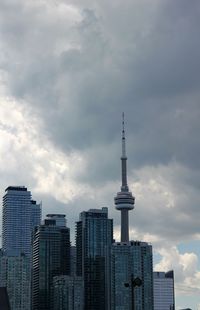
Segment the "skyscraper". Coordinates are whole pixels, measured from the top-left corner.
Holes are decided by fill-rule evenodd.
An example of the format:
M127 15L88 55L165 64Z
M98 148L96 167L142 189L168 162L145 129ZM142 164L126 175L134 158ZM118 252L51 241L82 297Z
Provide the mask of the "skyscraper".
M161 310L159 309L166 310L174 310L175 308L174 287L174 274L172 270L165 273L166 272L155 272L153 273L154 293L154 310Z
M117 242L112 245L111 258L111 269L112 279L111 283L112 289L112 310L129 310L133 309L142 310L153 310L153 287L152 252L152 246L145 242L133 241L125 243ZM138 278L142 281L140 286L134 288L133 280Z
M32 249L31 244L33 229L35 226L40 224L41 216L41 206L31 199L31 192L27 190L27 188L23 186L10 186L5 189L6 193L3 198L3 203L2 250L0 260L0 285L4 285L7 289L10 301L11 310L30 310L30 290L31 266L30 262Z
M8 256L3 253L3 251L0 251L0 287L6 287L9 298L11 310L30 310L30 258L23 254L16 256Z
M34 201L31 200L31 192L27 190L27 188L23 186L10 186L5 189L6 193L3 198L3 224L2 231L3 229L2 238L2 247L4 252L8 254L12 252L12 255L19 255L21 252L29 256L30 256L31 252L31 239L32 233L34 226L40 224L41 216L41 209L40 204L38 204Z
M84 283L84 310L106 310L110 309L110 251L113 238L113 221L108 218L108 208L103 208L101 209L91 209L87 212L85 211L80 214L80 220L77 224L76 229L76 238L77 260L77 275L83 277Z
M134 205L135 199L130 191L127 182L127 165L126 146L125 139L124 118L124 114L123 112L122 131L122 146L121 167L121 174L122 180L121 191L117 193L117 195L114 199L116 207L117 210L121 211L121 242L128 242L129 240L129 216L128 212L134 208Z
M47 219L44 220L44 224L36 227L33 237L33 250L32 293L32 310L48 310L53 309L53 277L61 275L70 275L70 233L69 228L66 227L65 222L65 215L55 214L49 215Z

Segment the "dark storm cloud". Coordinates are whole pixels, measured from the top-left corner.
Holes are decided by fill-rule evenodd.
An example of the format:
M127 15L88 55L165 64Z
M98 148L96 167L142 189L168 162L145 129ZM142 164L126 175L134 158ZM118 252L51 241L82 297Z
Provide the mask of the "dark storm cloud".
M70 22L68 18L59 20L59 12L55 10L58 18L53 18L44 5L33 6L22 1L3 3L1 5L1 34L3 51L9 48L1 67L8 72L8 86L13 95L24 99L31 104L40 117L44 120L46 131L56 145L64 150L82 149L91 154L91 162L96 160L95 148L100 144L102 154L105 147L112 144L114 149L109 148L105 161L99 163L95 178L107 178L113 175L116 167L109 158L117 146L120 136L120 116L123 109L126 113L129 148L129 159L136 166L145 164L168 163L174 158L186 165L199 167L198 146L195 136L199 126L199 65L200 43L198 39L199 19L198 20L200 4L195 0L191 6L185 1L174 1L152 2L153 9L149 10L146 1L140 7L137 2L127 2L127 6L120 2L114 8L113 15L108 16L103 3L95 7L90 3L88 7L80 10L80 21ZM61 41L65 42L61 50L56 50ZM108 4L108 13L113 8ZM108 175L107 163L109 163L110 170ZM140 20L137 15L146 16ZM18 14L14 14L17 6Z
M188 5L188 1L152 1L150 7L148 1L129 1L125 2L118 1L114 4L105 2L89 1L83 3L78 1L71 3L67 1L61 3L67 5L75 5L76 15L72 17L69 9L63 17L56 1L45 2L1 1L0 10L1 23L0 28L2 56L1 67L7 74L7 82L8 92L14 96L24 100L24 104L29 104L44 124L43 130L58 148L66 152L81 150L88 160L88 169L76 177L80 180L94 183L99 181L102 185L105 181L119 178L119 172L121 112L125 111L127 123L127 133L129 168L136 170L144 165L149 166L167 165L174 161L193 169L200 168L198 137L200 111L199 106L199 65L200 43L198 39L200 3L196 0Z

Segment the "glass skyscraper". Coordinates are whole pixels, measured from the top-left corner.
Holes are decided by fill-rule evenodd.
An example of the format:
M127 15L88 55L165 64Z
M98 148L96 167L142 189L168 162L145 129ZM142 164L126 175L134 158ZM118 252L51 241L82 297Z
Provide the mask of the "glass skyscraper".
M111 253L111 271L112 277L111 281L112 291L112 310L129 310L133 309L142 310L153 310L153 287L152 252L152 246L145 242L135 241L128 242L119 242L113 243ZM142 285L136 287L132 286L132 281L137 278L138 278L142 281ZM134 303L135 308L132 307Z
M40 224L41 216L41 206L31 199L31 192L27 190L27 188L23 186L9 186L6 190L5 189L6 193L3 198L3 208L2 247L4 252L9 255L20 255L20 252L30 256L31 252L31 242L32 234L34 226Z
M32 235L35 226L39 225L41 220L41 205L36 203L37 202L31 199L31 192L27 190L27 188L23 186L10 186L4 191L6 192L3 198L2 245L2 250L0 260L0 286L6 286L9 297L11 310L30 310L30 299L31 269Z
M110 251L113 238L113 223L112 219L108 219L108 208L103 208L101 209L91 209L87 212L85 211L80 214L80 220L77 224L76 229L76 238L77 260L77 275L83 277L84 283L84 310L106 310L110 309Z
M174 274L173 270L171 270L167 272L155 272L153 273L154 283L154 310L161 310L159 309L166 310L174 310L175 308L174 286Z
M66 227L65 222L65 215L49 214L47 219L44 220L44 224L36 227L34 233L33 238L32 281L32 310L48 310L53 309L53 277L61 275L70 275L70 230Z

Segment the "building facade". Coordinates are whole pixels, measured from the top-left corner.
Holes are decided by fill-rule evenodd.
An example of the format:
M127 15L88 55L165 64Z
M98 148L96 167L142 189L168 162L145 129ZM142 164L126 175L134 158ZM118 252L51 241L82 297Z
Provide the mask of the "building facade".
M54 304L54 310L83 310L84 301L84 297L83 282L82 277L70 276L66 276L60 275L62 276L56 276L53 278L53 282Z
M9 296L8 298L8 296L6 287L0 287L0 309L3 310L10 310Z
M15 252L15 255L20 255L21 252L29 256L31 255L31 241L33 229L35 225L39 225L41 220L41 206L34 201L31 200L31 192L27 190L27 188L23 186L9 186L6 190L5 189L6 193L3 198L3 206L2 241L2 248L5 253Z
M0 253L0 286L6 288L8 294L10 305L10 310L30 310L30 258L23 254L19 256L8 256L3 254L3 250Z
M110 309L110 251L113 238L113 221L108 218L108 208L103 208L101 209L90 209L89 211L80 213L80 220L77 224L76 229L76 238L77 260L77 275L83 277L84 283L84 310L105 310Z
M77 272L76 274L76 248L75 246L71 246L70 253L70 275L72 276L76 276Z
M133 241L128 242L121 242L113 243L111 251L111 269L112 305L111 310L129 310L133 309L142 310L153 310L153 285L152 246L145 242ZM141 282L140 286L134 286L133 281L139 278Z
M36 227L33 238L33 250L32 273L32 310L48 310L53 309L53 277L61 275L70 275L70 233L69 228L63 225L64 220L60 222L61 221L56 222L56 218L65 217L64 215L60 215L56 216L55 213L52 217L48 214L48 219L44 220L44 224Z
M155 272L153 273L154 293L154 310L161 310L159 309L166 310L174 310L175 308L174 284L174 273L172 270L165 273L166 272Z
M33 232L35 227L41 224L42 212L42 202L38 203L34 200L31 200L31 229L33 234Z

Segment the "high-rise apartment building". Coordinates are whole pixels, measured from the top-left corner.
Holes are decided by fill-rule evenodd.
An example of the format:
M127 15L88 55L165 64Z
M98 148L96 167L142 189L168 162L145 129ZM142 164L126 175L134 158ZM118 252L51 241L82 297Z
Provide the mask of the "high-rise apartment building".
M84 294L83 285L83 281L82 277L70 276L66 276L60 275L62 276L55 276L53 279L53 283L54 305L54 310L83 310L84 299L83 292Z
M23 186L10 186L5 189L6 193L3 198L3 207L2 240L2 245L3 251L9 255L10 251L14 255L20 255L20 252L30 256L31 252L31 242L32 234L34 226L40 224L41 216L41 206L34 201L31 200L31 192L27 190L27 188Z
M174 310L175 308L174 286L174 274L172 270L165 273L166 272L155 272L153 273L154 293L154 310Z
M80 220L77 224L76 229L76 238L77 260L77 275L83 277L84 283L84 310L106 310L110 309L110 251L113 238L113 223L112 219L108 219L108 208L103 208L101 209L91 209L86 212L85 211L80 214Z
M65 215L49 214L47 219L44 220L44 224L36 227L33 237L32 281L32 310L49 310L53 309L53 277L61 275L70 275L70 233L69 229L65 225Z
M32 245L31 247L33 230L35 226L40 224L41 218L41 205L36 203L37 202L31 199L31 192L27 190L27 188L23 186L10 186L4 191L6 192L3 198L2 245L2 250L0 260L0 285L6 287L10 302L11 309L16 310L30 310L30 295L31 273L30 263L31 257Z
M23 254L16 256L10 256L4 255L3 251L0 251L0 287L6 287L9 299L10 305L10 310L30 310L30 258Z
M142 310L153 310L153 285L152 246L145 242L133 241L125 243L119 242L113 243L111 253L111 270L112 278L111 282L112 290L112 310L129 310L133 309ZM141 279L141 286L134 286L134 279Z

